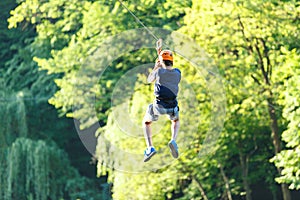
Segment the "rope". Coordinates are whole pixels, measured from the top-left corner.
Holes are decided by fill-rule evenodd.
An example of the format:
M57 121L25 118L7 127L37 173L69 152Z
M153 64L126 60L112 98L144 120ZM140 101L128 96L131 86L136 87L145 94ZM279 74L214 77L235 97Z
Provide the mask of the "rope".
M123 5L125 4L120 0L117 1L133 16L139 24L140 24L156 39L156 41L160 39L145 25L144 24L127 6Z

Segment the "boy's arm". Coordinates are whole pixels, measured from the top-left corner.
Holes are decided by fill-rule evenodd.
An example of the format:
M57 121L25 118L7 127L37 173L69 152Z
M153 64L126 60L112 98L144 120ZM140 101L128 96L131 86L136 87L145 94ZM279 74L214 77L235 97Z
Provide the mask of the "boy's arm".
M156 48L158 56L159 56L162 49L162 39L159 39L156 43Z
M159 61L160 60L157 60L155 65L152 71L149 75L147 80L148 82L149 83L150 83L156 80L156 77L158 69L162 66L161 65ZM162 39L159 39L156 43L156 48L158 56L159 56L160 53L162 49Z
M160 62L158 61L157 61L152 71L149 75L147 79L148 83L150 83L156 80L156 75L157 77L158 70L161 66Z

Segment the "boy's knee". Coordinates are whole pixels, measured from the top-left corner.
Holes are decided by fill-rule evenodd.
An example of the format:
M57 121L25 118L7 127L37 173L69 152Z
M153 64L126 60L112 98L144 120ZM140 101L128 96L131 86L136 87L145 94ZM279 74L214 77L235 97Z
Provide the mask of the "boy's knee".
M151 124L153 122L149 121L144 121L144 124L147 126Z
M177 119L172 120L172 123L176 123L179 122L179 118Z

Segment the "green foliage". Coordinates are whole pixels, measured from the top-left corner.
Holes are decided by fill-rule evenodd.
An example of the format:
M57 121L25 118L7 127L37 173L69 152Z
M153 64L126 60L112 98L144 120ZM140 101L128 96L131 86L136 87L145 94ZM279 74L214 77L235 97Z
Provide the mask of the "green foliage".
M35 47L32 45L35 35L34 29L27 25L22 25L18 28L9 30L7 28L7 23L5 23L1 28L3 34L1 38L1 43L2 47L6 51L0 51L5 53L1 54L0 72L1 96L1 120L2 124L1 129L3 140L0 140L8 145L9 145L15 140L18 135L38 138L42 136L45 137L41 131L41 129L46 131L45 127L45 123L38 123L34 120L35 116L40 116L36 119L41 119L44 109L51 109L51 108L47 103L48 98L52 96L56 89L53 79L56 76L46 76L46 71L40 71L34 61L32 60L34 55L43 55L43 51L36 51ZM6 19L9 15L9 9L4 7L3 9L3 13L7 13ZM10 7L15 6L15 2L12 0ZM56 115L56 111L52 109L53 113ZM50 121L50 117L44 121Z
M119 126L113 111L129 110L129 114L134 124L140 124L147 105L152 100L151 87L145 84L145 75L138 74L135 82L123 83L135 89L127 108L121 100L112 106L110 102L116 85L121 77L135 66L154 61L155 52L148 49L132 50L133 44L122 45L115 42L113 47L98 50L99 44L106 44L108 37L140 26L127 10L122 7L118 1L59 1L53 0L45 1L23 0L13 12L9 22L9 27L25 27L31 24L35 27L37 36L27 41L31 44L21 51L18 45L13 48L19 54L11 60L3 72L10 78L4 79L4 87L19 80L20 76L14 75L14 71L21 75L27 71L36 73L32 59L39 65L40 69L47 71L48 75L40 74L44 78L28 79L23 82L29 89L24 91L24 84L9 89L14 97L22 91L27 94L39 94L39 87L47 88L47 81L56 78L55 82L59 89L49 101L63 114L76 118L80 118L84 128L98 121L106 125L99 130L99 139L96 155L98 162L98 175L109 175L109 181L113 183L113 198L118 199L196 199L227 199L231 196L250 199L253 185L260 184L277 194L275 181L276 170L268 160L274 156L275 147L271 142L270 107L278 120L278 129L285 146L281 152L272 159L277 168L283 168L281 176L276 179L279 183L288 183L291 189L299 189L299 100L298 96L299 74L299 5L298 1L265 1L261 0L249 1L174 1L144 0L123 2L148 26L178 30L194 39L213 59L220 72L226 92L227 109L226 122L220 138L214 147L217 151L212 155L198 157L198 151L206 151L205 137L215 126L212 114L219 107L212 104L213 96L210 87L217 93L220 89L207 84L208 72L203 70L201 74L178 56L175 60L183 75L179 97L181 112L181 131L179 135L179 147L182 153L181 157L172 164L157 171L134 175L115 171L115 166L138 168L140 163L121 163L117 161L130 159L119 152L115 147L140 155L145 146L142 135L127 136ZM169 126L162 120L152 128L158 130L161 126L160 133L153 138L157 149L163 149L170 135ZM85 187L71 180L67 185L68 191L81 190ZM92 101L98 116L91 118L90 101L96 95L96 102ZM160 159L169 156L167 151L163 151L152 161L159 165ZM100 69L106 69L99 80L95 80L95 74ZM67 194L72 198L85 198L88 194L73 194ZM127 49L129 53L114 55L118 48ZM47 97L52 96L56 88L51 85ZM153 38L145 38L144 43L155 44ZM105 61L92 56L97 54L105 56ZM76 112L72 112L72 106L76 106ZM136 128L128 132L136 133ZM7 91L3 96L10 96ZM120 56L116 61L114 56ZM86 182L79 177L80 182ZM6 183L3 178L0 183Z
M15 1L11 0L4 0L0 2L0 6L1 10L0 17L1 20L0 25L1 30L0 37L0 42L1 40L0 47L1 51L0 56L0 70L1 74L5 71L2 69L6 61L10 59L12 55L9 47L19 36L20 38L20 33L18 34L12 34L11 32L7 31L7 28L8 24L6 20L9 16L9 11L14 8L15 4ZM10 38L9 40L6 38ZM9 37L12 36L14 37Z
M299 8L298 4L293 1L275 3L264 1L244 1L224 2L210 1L202 2L193 0L193 5L185 19L186 26L180 30L196 39L212 56L226 79L224 83L227 89L228 111L224 134L220 142L221 162L226 168L232 164L237 165L234 161L238 161L237 156L241 156L240 161L246 159L248 177L235 175L236 169L225 171L232 177L236 177L235 182L244 187L246 186L241 179L246 179L250 184L263 177L266 170L259 170L254 166L273 155L270 152L273 147L269 144L264 149L260 144L268 143L268 137L264 134L270 134L269 122L266 101L273 99L272 105L275 109L279 122L280 130L284 129L286 120L280 116L284 104L280 104L282 93L288 89L283 84L286 78L295 75L295 71L286 63L298 63L293 59L289 59L289 55L295 54L295 50L290 50L295 47L299 48L299 39L295 38L293 34L299 34L299 25L296 21L297 16L296 12ZM271 169L271 165L266 165L267 169ZM242 173L242 163L240 163L240 169ZM290 62L281 62L288 59ZM269 175L274 176L274 171ZM256 174L251 175L252 171ZM286 53L282 52L284 48Z
M33 60L33 56L45 57L49 57L50 53L50 43L46 38L42 44L40 41L35 41L36 31L34 26L24 21L20 23L18 28L8 30L7 18L9 17L9 11L16 6L16 2L12 0L8 1L0 1L1 18L0 29L1 29L0 38L1 49L0 54L0 118L1 122L0 131L0 149L1 155L0 174L0 199L56 199L60 198L69 199L73 199L80 198L85 199L102 198L98 195L99 187L96 187L95 181L79 175L77 170L70 164L65 153L61 149L82 151L74 141L78 141L76 133L73 127L73 121L62 118L58 118L56 110L47 102L57 89L53 79L61 75L47 75L46 71L38 69L37 65ZM78 168L77 160L88 162L90 158L82 157L83 153L76 152L76 157L72 161ZM37 142L23 137L34 139L45 139L45 141L38 140ZM59 146L53 144L54 139ZM20 11L27 10L23 7ZM51 144L46 146L46 142ZM81 167L80 171L85 171ZM71 145L69 141L73 141Z
M65 90L59 90L50 101L55 107L60 109L65 115L67 112L69 117L74 115L70 112L72 105L78 105L71 96L81 96L81 91L78 91L72 87L74 81L74 77L79 68L83 66L86 62L86 58L103 42L106 37L131 28L137 28L140 26L123 7L120 6L119 2L108 2L98 1L94 2L84 1L60 1L58 4L57 1L51 1L38 4L36 1L28 0L22 3L12 12L12 16L9 20L10 27L15 27L19 23L26 23L30 22L36 26L38 35L35 39L34 46L38 49L46 47L50 49L51 57L38 55L34 59L41 67L50 73L64 73L63 77L56 80L57 85ZM130 2L124 3L138 15L143 16L141 20L149 26L162 26L161 20L150 20L153 18L158 18L163 17L166 11L171 10L170 2L166 2L166 8L162 7L160 1L154 1L151 3L147 1L141 1L140 4ZM104 85L101 84L101 89L97 88L92 89L97 91L96 95L104 98L97 103L98 117L100 121L106 121L106 116L100 113L105 112L109 107L108 102L110 90L106 86L106 81L113 79L117 80L116 73L121 73L119 67L126 71L127 66L132 65L132 60L119 66L113 70L103 79ZM178 13L174 12L169 15L167 20L173 23L172 19L178 19ZM89 86L89 77L83 77L82 82ZM72 30L64 31L65 27L71 23ZM176 5L180 11L179 14L184 11L178 7L184 3L177 2ZM179 26L174 24L168 27L175 28ZM84 117L80 112L76 117ZM189 5L189 0L183 5ZM75 8L76 12L72 12ZM113 18L111 14L115 15Z
M53 143L47 144L43 141L35 141L24 138L18 138L5 153L4 159L0 166L1 171L6 173L1 174L1 183L7 183L5 184L1 184L2 199L6 200L15 199L34 199L38 200L55 199L74 199L78 198L89 199L100 199L100 196L94 192L93 184L86 178L80 176L76 170L72 167L64 152L61 150Z
M17 137L26 137L28 133L28 128L26 118L26 114L27 114L25 105L24 100L24 92L15 93L7 89L2 85L0 85L1 90L0 91L0 116L1 124L0 128L1 136L0 134L1 139L0 148L8 147Z
M270 160L278 167L282 168L281 175L280 177L276 178L276 181L280 183L285 183L289 184L289 189L300 189L300 169L299 165L300 161L300 128L299 130L300 122L300 107L299 102L300 102L298 87L300 83L300 69L299 64L300 58L295 49L293 51L289 52L285 50L284 52L286 55L284 58L284 65L288 65L292 73L288 74L284 82L285 92L281 95L283 95L282 105L284 106L283 111L283 117L288 120L288 124L286 129L282 135L282 139L286 144L287 149L282 151Z

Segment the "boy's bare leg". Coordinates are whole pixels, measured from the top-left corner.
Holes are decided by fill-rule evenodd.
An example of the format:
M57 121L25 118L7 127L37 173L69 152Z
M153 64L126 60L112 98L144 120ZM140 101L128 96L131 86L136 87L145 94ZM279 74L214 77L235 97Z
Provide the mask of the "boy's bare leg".
M172 153L173 158L178 158L179 156L178 147L176 143L177 136L179 131L180 125L179 119L175 120L172 120L171 131L172 132L172 136L171 140L168 144L169 147L171 151L171 155Z
M172 136L172 140L176 141L180 126L180 122L178 118L177 120L172 120L171 130Z
M149 147L153 146L152 139L151 123L151 121L149 122L145 121L147 122L143 122L143 124L144 136L146 141L147 147Z

